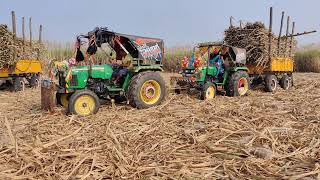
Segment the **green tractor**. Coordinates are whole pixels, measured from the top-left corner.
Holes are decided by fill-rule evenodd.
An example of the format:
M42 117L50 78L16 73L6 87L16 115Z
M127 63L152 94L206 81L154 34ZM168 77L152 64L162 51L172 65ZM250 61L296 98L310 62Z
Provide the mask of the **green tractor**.
M206 43L201 43L193 49L193 54L191 58L185 57L182 61L182 72L181 70L182 77L171 77L171 85L175 90L175 92L179 94L182 90L186 90L192 94L196 93L200 99L213 99L217 93L230 96L243 96L247 94L250 84L248 72L248 68L245 66L246 62L246 53L245 49L228 46L222 42L210 42Z
M159 72L163 71L162 67L162 63L164 56L163 51L164 45L163 40L158 39L134 36L116 33L110 31L106 28L97 28L85 35L77 36L77 42L76 60L79 64L84 63L79 61L85 60L90 56L89 65L65 65L66 72L61 70L63 65L57 65L55 70L57 79L56 88L56 97L57 103L67 108L69 113L84 116L96 113L100 106L100 98L117 102L115 103L127 102L134 107L139 109L152 107L158 105L164 100L166 92L165 83ZM90 60L103 44L110 48L112 52L108 53L109 63L94 63ZM81 53L80 46L84 41L88 44L85 56Z

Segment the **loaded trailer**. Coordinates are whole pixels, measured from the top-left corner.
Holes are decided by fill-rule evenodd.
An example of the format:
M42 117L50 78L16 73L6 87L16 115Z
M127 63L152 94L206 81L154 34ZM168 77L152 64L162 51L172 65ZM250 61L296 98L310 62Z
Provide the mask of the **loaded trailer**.
M226 32L225 42L231 45L246 49L247 53L247 59L246 66L248 69L249 78L252 86L263 84L267 92L275 92L279 84L283 89L287 90L293 85L294 57L294 53L296 41L295 42L294 37L315 33L315 30L301 33L295 33L295 22L292 22L291 34L290 32L290 16L287 17L286 35L282 36L282 30L284 18L284 11L282 15L279 34L277 38L272 32L273 22L273 8L270 7L269 29L265 28L264 24L257 22L253 24L249 23L244 27L236 27L231 23L229 28Z
M26 84L30 87L35 87L39 86L39 81L42 70L40 61L36 60L18 60L14 66L8 67L0 68L0 87L8 87L13 91L19 91L23 90Z
M29 24L30 40L31 41L27 42L25 36L25 17L22 18L22 38L17 37L17 31L16 16L14 11L11 12L12 18L12 32L9 30L7 25L3 24L0 25L1 29L1 34L0 32L1 40L0 47L1 51L0 56L0 89L7 88L13 91L20 91L24 89L25 85L31 87L35 87L40 86L40 76L42 72L41 60L42 38L42 25L40 25L39 30L39 40L36 42L32 40L32 17L29 18Z
M268 66L266 67L251 64L247 64L248 72L251 81L251 85L254 86L263 84L265 88L265 91L270 92L275 92L279 84L284 90L288 90L289 88L293 86L293 78L294 64L294 60L287 58L273 57L270 61Z

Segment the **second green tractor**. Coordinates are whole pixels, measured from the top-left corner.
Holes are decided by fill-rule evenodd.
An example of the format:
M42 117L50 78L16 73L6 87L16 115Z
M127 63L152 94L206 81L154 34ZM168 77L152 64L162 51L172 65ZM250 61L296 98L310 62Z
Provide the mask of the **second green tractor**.
M193 49L193 54L191 58L185 57L182 61L182 72L181 70L182 77L171 77L171 84L174 88L176 93L180 93L183 89L189 92L196 92L196 93L200 99L213 99L218 93L223 95L234 96L243 96L247 94L250 84L248 72L248 68L245 66L246 62L246 51L243 49L229 46L223 43L211 42L206 43L201 43Z

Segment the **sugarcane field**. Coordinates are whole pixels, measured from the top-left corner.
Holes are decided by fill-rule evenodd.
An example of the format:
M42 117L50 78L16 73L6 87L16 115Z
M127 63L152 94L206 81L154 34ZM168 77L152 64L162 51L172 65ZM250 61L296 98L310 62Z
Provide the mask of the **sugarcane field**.
M63 1L41 2L33 0L26 2L4 0L0 5L0 179L208 179L269 179L320 180L320 50L319 21L314 14L320 15L316 9L320 3L314 0L305 5L303 11L295 11L302 5L288 0L281 2L272 1L262 3L251 0L247 2L187 1L183 4L166 0L155 6L144 0L138 2L114 1L90 5L82 0L75 2Z

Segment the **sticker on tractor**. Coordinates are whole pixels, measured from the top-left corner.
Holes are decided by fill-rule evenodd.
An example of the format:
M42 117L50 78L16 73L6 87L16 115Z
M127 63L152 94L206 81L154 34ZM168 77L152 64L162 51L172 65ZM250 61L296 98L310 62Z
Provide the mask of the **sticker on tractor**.
M162 59L162 52L160 47L158 43L150 43L148 44L138 45L137 48L141 55L144 59L149 59L159 61Z

